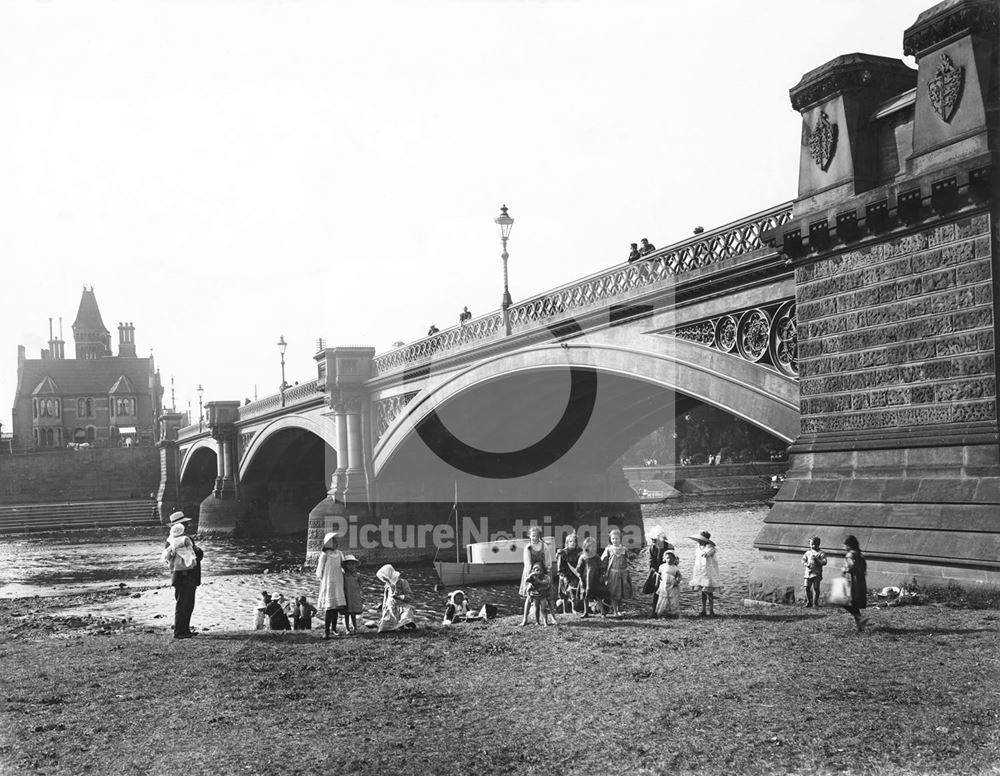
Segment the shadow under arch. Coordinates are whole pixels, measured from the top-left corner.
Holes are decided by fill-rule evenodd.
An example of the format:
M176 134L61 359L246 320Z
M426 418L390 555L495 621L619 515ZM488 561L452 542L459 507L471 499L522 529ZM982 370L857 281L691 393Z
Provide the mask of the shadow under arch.
M609 413L585 418L585 422L605 425L618 446L642 437L640 432L673 411L673 407L656 407L666 392L708 404L739 417L789 443L798 437L800 426L798 381L773 369L684 340L654 336L642 341L642 346L629 345L612 335L582 338L569 343L548 343L485 359L465 369L430 380L380 438L374 449L373 470L376 478L392 464L394 458L419 435L419 424L471 392L495 390L502 395L504 383L532 373L542 377L531 389L547 390L545 376L550 374L556 391L563 390L562 404L554 400L553 406L564 406L569 393L565 375L572 369L591 369L597 377L599 385L614 389L623 397L613 419ZM534 396L527 396L519 408L507 415L484 413L481 422L499 429L519 422L523 409ZM539 438L551 429L560 416L554 414L548 426L540 426L537 417L522 413L533 426L523 436ZM620 387L631 383L656 387L661 393L636 391L634 398ZM629 415L645 414L647 422L636 424ZM621 429L631 429L624 437Z
M337 457L330 440L332 434L311 418L293 415L275 420L257 432L250 442L239 464L240 492L247 525L257 533L304 534L308 531L309 512L326 497L331 475L336 468Z

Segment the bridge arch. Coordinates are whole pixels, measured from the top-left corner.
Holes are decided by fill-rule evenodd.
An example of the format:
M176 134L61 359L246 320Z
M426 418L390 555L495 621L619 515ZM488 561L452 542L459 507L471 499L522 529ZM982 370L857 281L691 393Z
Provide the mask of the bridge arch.
M307 531L309 512L326 497L337 462L332 430L312 418L300 415L292 415L276 419L259 430L251 439L238 466L240 494L245 510L245 521L269 533L300 534Z
M198 440L184 450L179 470L179 480L183 484L194 476L198 479L203 479L206 471L210 470L214 479L217 466L217 444L211 437Z
M325 443L327 455L332 456L335 469L336 464L336 439L333 424L326 424L309 417L301 415L289 415L274 420L259 430L254 435L240 460L238 473L241 481L243 481L255 460L276 436L290 430L299 430L308 432L317 437Z
M743 419L785 441L791 442L800 434L798 381L770 368L684 340L655 335L642 338L642 347L612 333L605 332L568 343L548 343L485 359L461 371L450 374L419 391L378 442L374 449L373 470L377 478L416 436L418 425L436 411L446 413L448 406L473 393L493 389L501 393L503 382L535 398L537 390L556 391L567 397L568 367L588 367L595 371L606 396L590 437L608 450L603 457L613 460L642 436L667 422L683 404L706 403ZM483 419L483 423L507 424L518 421L508 416ZM537 423L539 419L528 414L526 423ZM538 435L536 430L527 430L525 436Z

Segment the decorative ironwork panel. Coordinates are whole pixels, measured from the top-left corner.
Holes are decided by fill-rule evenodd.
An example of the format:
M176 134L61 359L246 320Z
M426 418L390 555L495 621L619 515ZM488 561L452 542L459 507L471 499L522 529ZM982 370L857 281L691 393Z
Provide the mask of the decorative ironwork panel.
M798 377L797 326L795 301L791 300L687 324L667 333L673 336L700 344L725 353L730 353L751 362L769 365L790 377Z
M410 392L405 394L398 395L375 401L376 433L376 440L381 437L400 413L417 394L417 392Z
M744 359L757 363L768 351L770 324L770 317L762 309L756 308L747 311L742 315L737 326L736 342L739 353Z
M796 308L794 300L780 306L772 319L770 334L770 355L772 364L784 373L796 377L798 373L797 358L797 329Z

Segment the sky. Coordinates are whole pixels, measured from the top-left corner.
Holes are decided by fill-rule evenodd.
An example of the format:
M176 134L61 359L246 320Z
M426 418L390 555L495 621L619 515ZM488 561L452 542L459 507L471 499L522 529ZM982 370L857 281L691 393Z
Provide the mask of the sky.
M73 353L72 325L84 286L93 287L116 353L118 321L132 321L139 355L153 354L170 404L173 379L177 410L197 409L197 385L208 402L274 394L281 383L278 337L285 337L288 383L315 378L315 345L371 345L379 353L455 323L464 304L477 316L499 309L503 287L500 238L493 220L505 203L515 221L508 245L510 288L514 303L626 260L630 243L647 236L658 248L795 198L801 119L789 104L788 91L806 71L852 51L902 58L902 34L932 0L707 0L697 3L649 0L428 0L345 2L310 0L6 0L0 4L0 237L4 284L0 338L0 418L8 430L16 385L17 345L35 359L48 340L48 318L62 319L67 356Z

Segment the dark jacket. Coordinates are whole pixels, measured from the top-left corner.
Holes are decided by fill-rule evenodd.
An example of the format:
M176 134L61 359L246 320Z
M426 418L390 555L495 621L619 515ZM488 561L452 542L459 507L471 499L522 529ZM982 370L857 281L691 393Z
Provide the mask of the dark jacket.
M173 571L171 577L171 585L175 587L188 585L199 586L201 583L201 562L204 554L202 549L195 544L194 540L190 536L186 536L193 547L197 563L193 569ZM169 541L165 543L165 547L169 547Z
M866 561L861 552L856 550L848 550L845 556L844 576L848 578L850 582L852 605L858 609L867 608Z

